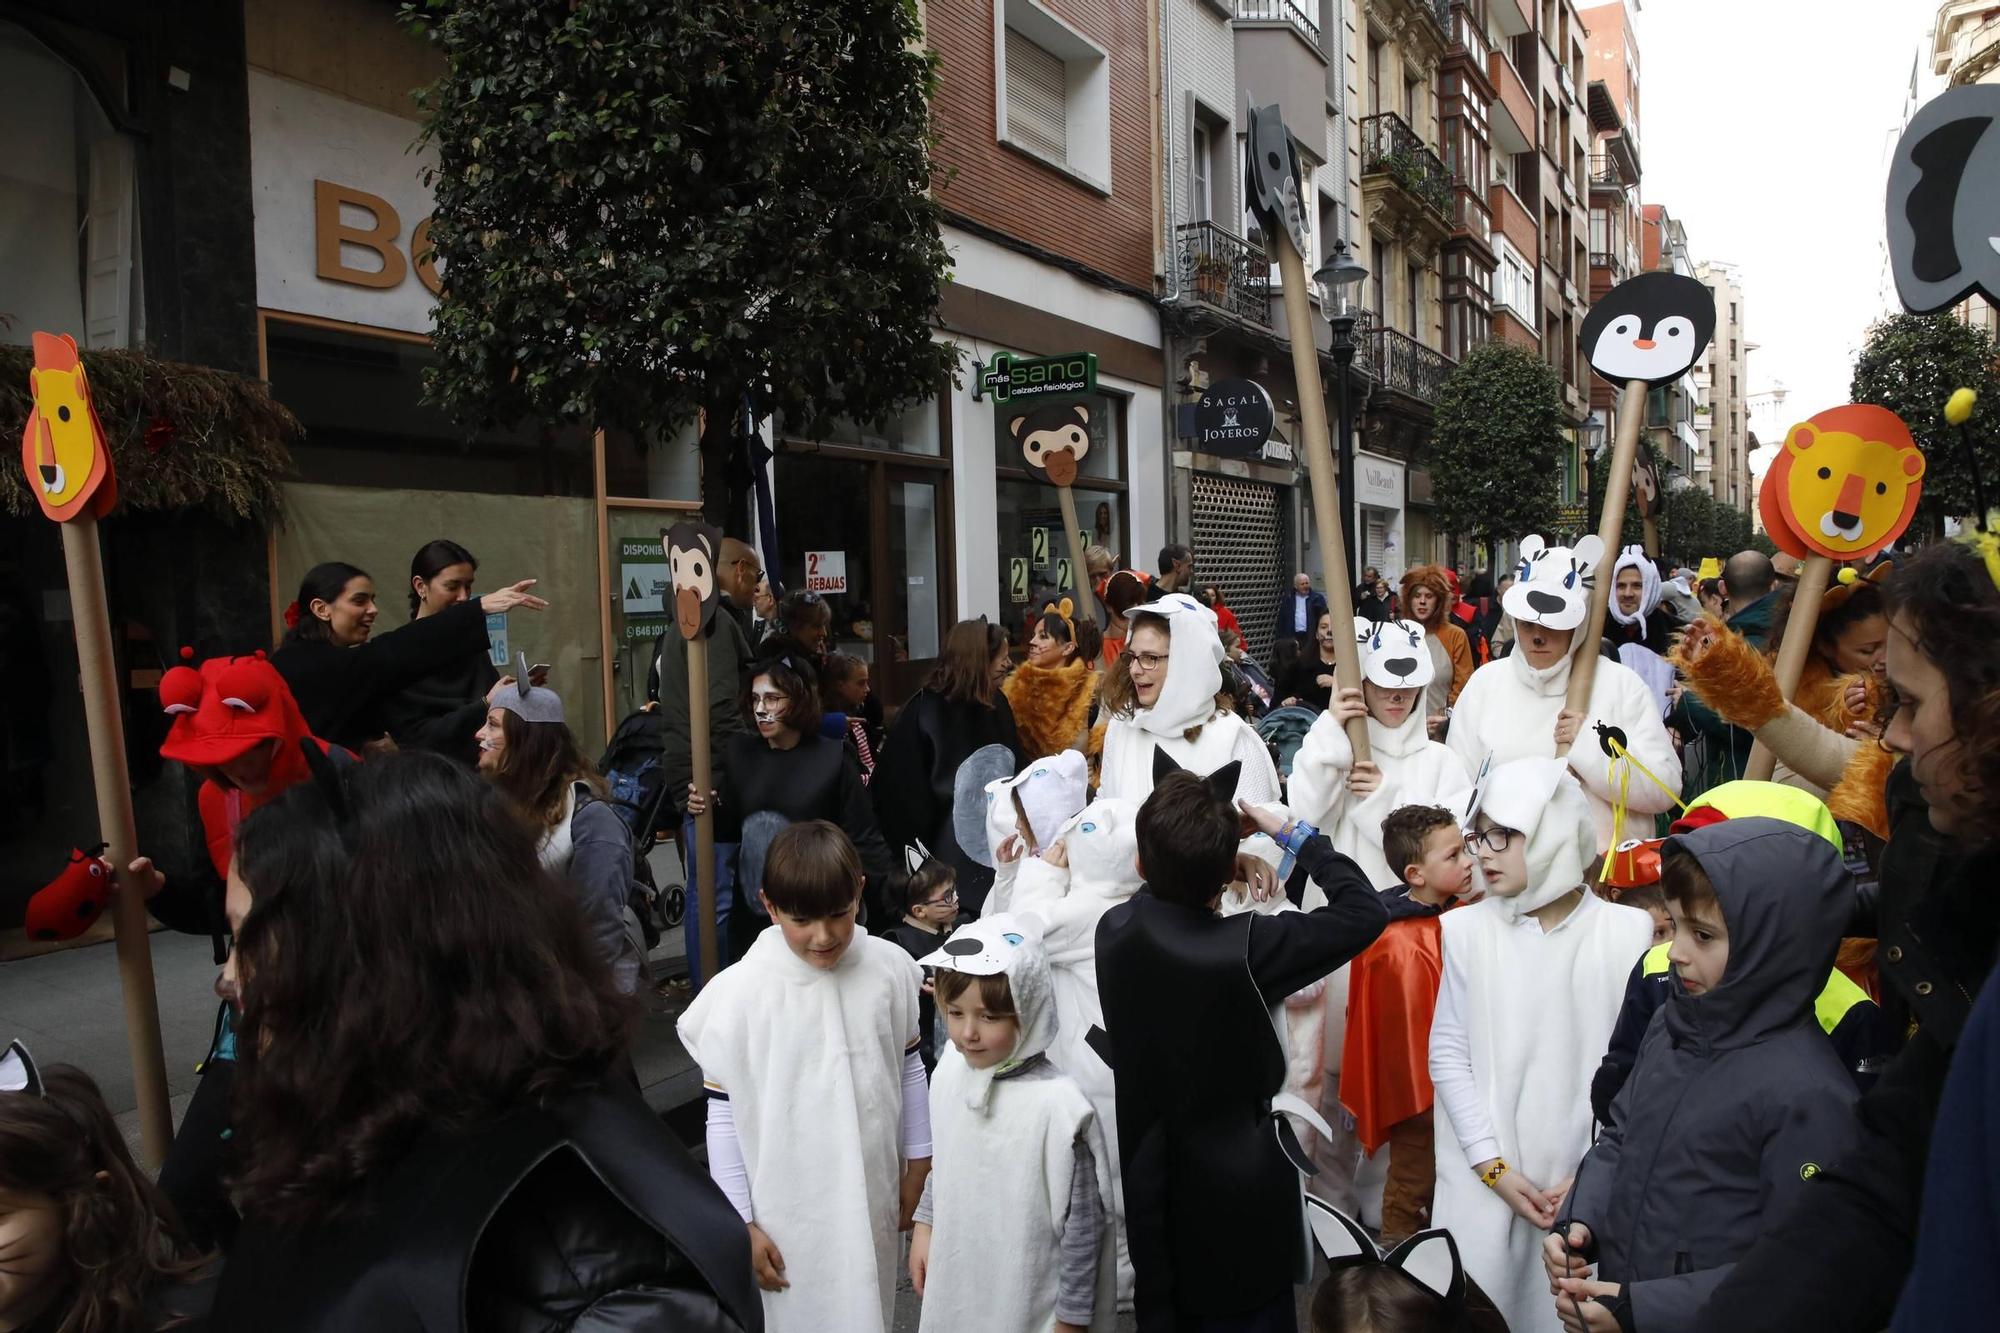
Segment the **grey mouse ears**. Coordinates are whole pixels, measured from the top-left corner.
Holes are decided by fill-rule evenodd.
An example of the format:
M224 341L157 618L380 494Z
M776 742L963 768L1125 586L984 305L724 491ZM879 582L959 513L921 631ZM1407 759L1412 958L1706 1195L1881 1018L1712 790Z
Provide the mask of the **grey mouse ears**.
M1217 799L1233 807L1237 787L1241 776L1242 761L1234 760L1216 769L1202 780ZM1170 774L1185 771L1159 746L1155 744L1153 762L1153 780L1156 785Z
M1307 1216L1315 1239L1331 1270L1354 1266L1383 1265L1396 1270L1451 1311L1463 1309L1467 1281L1455 1241L1448 1230L1434 1229L1415 1233L1385 1255L1362 1227L1352 1219L1312 1195L1306 1195Z
M2000 248L1993 239L2000 230L2000 84L1974 84L1949 89L1916 111L1897 142L1888 171L1886 213L1889 258L1899 298L1908 311L1923 314L1945 309L1974 291L2000 303Z
M23 1043L16 1039L0 1055L0 1092L24 1093L38 1097L46 1095L38 1068Z

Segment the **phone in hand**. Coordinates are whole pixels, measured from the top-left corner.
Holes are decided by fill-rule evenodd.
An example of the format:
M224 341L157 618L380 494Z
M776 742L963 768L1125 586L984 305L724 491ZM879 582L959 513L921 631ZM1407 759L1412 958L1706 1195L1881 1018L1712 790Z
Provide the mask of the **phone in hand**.
M543 663L536 663L529 666L529 683L536 687L545 687L551 664Z

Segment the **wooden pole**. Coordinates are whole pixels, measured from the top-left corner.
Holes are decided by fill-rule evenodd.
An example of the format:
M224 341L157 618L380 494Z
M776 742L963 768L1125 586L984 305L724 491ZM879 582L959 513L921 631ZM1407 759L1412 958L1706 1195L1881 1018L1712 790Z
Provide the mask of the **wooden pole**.
M1648 382L1634 379L1623 388L1618 409L1619 425L1607 478L1598 534L1604 550L1592 582L1587 617L1578 631L1582 643L1573 646L1571 672L1563 711L1587 713L1613 581L1611 574L1621 542L1640 430L1643 424ZM1571 746L1557 745L1556 757L1565 758Z
M1095 618L1094 603L1090 587L1090 577L1085 558L1085 549L1078 523L1071 486L1057 486L1060 507L1073 566L1073 603L1077 618Z
M1832 575L1834 561L1829 557L1815 553L1804 559L1799 573L1792 607L1773 670L1781 695L1788 703L1794 698L1813 639L1823 599ZM1748 780L1770 781L1775 771L1776 757L1760 740L1753 747L1743 776Z
M714 978L718 969L717 887L715 882L713 804L713 780L710 749L710 735L707 636L686 640L692 779L696 790L708 797L703 813L695 818L694 860L697 895L700 979L703 985ZM725 608L717 608L715 615L729 615Z
M601 714L606 740L616 731L617 722L614 671L618 655L613 638L612 600L614 593L609 540L605 431L598 427L593 436L594 513L596 521L600 632L600 678L602 694Z
M143 1156L149 1169L158 1170L173 1136L143 889L126 869L137 854L137 839L96 519L86 515L59 524L65 554L100 831L119 891L113 897L114 930L128 1045L134 1076Z
M1327 603L1335 628L1336 680L1340 689L1361 688L1362 681L1358 647L1353 632L1353 594L1342 529L1341 501L1335 481L1335 457L1329 436L1324 397L1303 260L1284 228L1270 228L1281 269L1283 303L1286 311L1317 535L1326 582ZM1355 763L1371 761L1366 718L1356 718L1345 724Z

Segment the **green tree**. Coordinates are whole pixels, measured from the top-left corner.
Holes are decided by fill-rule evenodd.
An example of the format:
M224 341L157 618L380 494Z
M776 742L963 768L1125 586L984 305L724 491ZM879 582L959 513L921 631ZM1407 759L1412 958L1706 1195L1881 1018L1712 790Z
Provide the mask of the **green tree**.
M1666 499L1661 522L1662 543L1668 553L1679 559L1697 563L1707 555L1720 554L1715 545L1714 523L1717 506L1705 488L1695 484L1670 492Z
M570 0L427 0L403 6L403 20L445 55L445 73L419 95L427 116L422 138L438 152L430 241L445 283L433 320L439 363L426 382L429 395L465 424L563 420L648 434L670 430L702 413L703 507L730 527L743 512L751 473L739 436L744 402L803 431L822 430L835 415L875 423L944 387L957 351L930 336L948 261L931 186L929 98L936 81L912 0Z
M1444 379L1435 414L1433 479L1439 522L1446 531L1490 545L1538 532L1554 541L1558 514L1560 457L1564 446L1560 381L1550 367L1533 353L1498 339L1478 346Z
M1959 429L1945 422L1941 413L1948 397L1958 387L1971 387L1979 394L1979 406L1964 429L1976 453L1988 505L2000 505L2000 379L1995 368L1997 350L1992 334L1944 314L1921 316L1898 313L1877 323L1870 330L1854 367L1851 388L1852 401L1884 405L1902 418L1925 457L1926 469L1916 525L1940 533L1943 518L1970 516L1976 507L1972 479Z

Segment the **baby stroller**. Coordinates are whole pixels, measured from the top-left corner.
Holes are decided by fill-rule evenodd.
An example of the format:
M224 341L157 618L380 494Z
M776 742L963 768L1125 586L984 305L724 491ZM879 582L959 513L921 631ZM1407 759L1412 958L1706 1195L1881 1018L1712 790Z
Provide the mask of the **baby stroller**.
M663 930L679 929L686 912L685 888L673 884L663 891L656 886L648 857L663 821L669 821L676 809L668 794L660 762L665 747L664 722L656 712L641 710L627 716L615 731L597 765L609 788L608 800L629 828L634 856L632 907L643 928L648 949L657 945Z
M1319 714L1316 710L1298 705L1277 707L1256 723L1258 734L1270 750L1281 779L1288 780L1298 751Z

